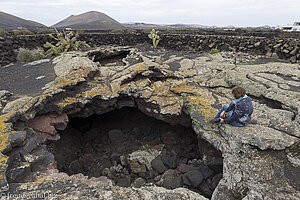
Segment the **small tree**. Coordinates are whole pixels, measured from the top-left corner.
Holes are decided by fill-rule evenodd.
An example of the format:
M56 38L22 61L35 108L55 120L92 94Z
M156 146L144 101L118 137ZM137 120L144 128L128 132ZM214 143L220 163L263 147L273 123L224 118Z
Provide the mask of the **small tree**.
M153 30L149 33L148 37L151 39L152 39L153 44L154 48L156 48L160 40L160 38L158 34L159 31L155 31L155 29L151 29Z

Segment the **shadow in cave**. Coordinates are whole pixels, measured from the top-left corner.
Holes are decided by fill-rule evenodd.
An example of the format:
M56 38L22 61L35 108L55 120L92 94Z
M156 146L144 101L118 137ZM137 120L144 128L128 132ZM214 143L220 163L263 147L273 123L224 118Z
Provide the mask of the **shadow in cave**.
M96 115L86 118L72 118L64 131L59 131L61 139L48 145L54 153L59 171L64 172L70 175L81 173L89 177L93 177L106 176L115 182L116 185L126 187L139 187L149 184L153 184L167 188L172 189L180 187L185 187L202 194L207 197L211 197L213 191L222 177L222 160L221 153L216 150L204 140L198 138L192 128L188 128L178 125L174 126L146 115L135 108L127 107L98 116Z
M128 54L129 56L130 51L122 50L123 51L105 52L101 51L91 52L88 54L89 58L95 62L99 62L102 66L106 65L110 63L117 63L121 65L125 65L122 61L122 59L127 57Z

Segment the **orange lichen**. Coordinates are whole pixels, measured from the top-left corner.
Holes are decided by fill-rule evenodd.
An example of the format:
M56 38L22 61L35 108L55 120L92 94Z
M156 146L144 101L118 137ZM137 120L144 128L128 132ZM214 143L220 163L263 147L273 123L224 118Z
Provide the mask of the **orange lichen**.
M116 94L117 96L118 91L119 93L120 88L120 84L118 82L114 82L111 84L112 92L112 93L113 98Z
M8 145L10 145L9 140L9 134L5 133L1 133L0 136L0 152L4 150L6 148L7 148Z
M6 107L6 111L11 112L16 112L20 113L25 111L31 107L35 102L34 102L37 98L38 97L33 98L29 97L25 97L20 100L18 100Z
M86 97L91 97L91 98L102 94L100 93L103 91L96 89L92 89L94 90L90 90L83 93L83 96Z
M120 89L123 89L127 87L131 86L131 83L127 83L122 85L121 84Z
M91 99L92 98L96 96L100 96L100 95L104 97L108 98L111 94L110 88L105 84L98 84L100 85L96 85L98 86L90 90L83 93L82 96L82 97Z
M94 83L88 82L87 85L92 87L96 87L97 85L97 83ZM98 78L98 77L97 76L97 78Z
M78 97L67 97L63 99L62 102L57 103L57 106L61 107L62 108L63 108L68 105L78 102Z
M46 100L46 98L50 95L48 94L44 94L40 95L36 98L38 98L34 105L34 106L38 105L44 101Z
M147 66L143 64L139 64L141 63L138 64L133 66L133 68L135 71L139 71L143 70L148 69L148 66Z
M181 113L181 109L182 107L181 105L176 103L176 104L171 105L161 108L161 111L160 112L164 114L177 115Z
M142 91L140 92L142 93L140 93L143 98L147 99L151 97L153 93L151 89L147 87L147 88Z
M5 123L4 121L0 120L0 136L4 134L5 133L7 133L11 131L12 125L11 123Z
M13 113L6 113L8 114L1 115L0 118L0 152L1 152L5 149L10 145L9 138L9 134L13 133L12 132L12 123L8 122L13 115Z
M204 96L200 96L190 95L191 96L187 96L187 98L192 105L197 106L206 106L204 107L210 106L212 102L211 101L211 100Z
M150 85L151 83L151 81L147 78L143 79L141 79L135 82L137 86L141 89L143 89L145 87Z
M151 99L152 100L154 101L161 106L165 106L172 105L178 102L179 103L180 101L181 103L180 98L173 96L152 96Z
M202 88L201 87L189 84L187 82L184 82L177 84L173 86L172 86L171 90L178 93L184 93L191 94L202 95L203 93L207 93L207 90Z
M30 109L31 108L38 102L40 97L38 96L33 98L32 98L27 102L23 105L19 105L19 107L16 111L19 113L23 113Z
M61 77L56 78L53 82L50 82L52 83L46 85L46 88L51 90L48 91L50 92L55 91L57 89L61 89L66 87L75 85L81 82L84 82L85 80L85 79L81 77L79 78L70 79Z
M5 163L8 159L8 157L3 155L4 154L0 154L0 162L1 164Z
M207 96L200 96L190 95L185 99L199 112L200 112L205 119L207 121L211 119L217 114L217 110L212 107L211 106L212 102L211 99L207 98Z
M11 112L1 115L0 116L0 134L1 132L1 123L8 122L13 116L14 118L15 113Z
M4 169L7 167L7 163L8 157L4 155L1 153L0 154L0 171L6 170ZM4 178L4 174L2 173L0 173L0 179L3 179Z
M182 94L182 96L185 96L185 100L189 102L197 111L201 113L205 120L208 120L212 118L217 114L217 110L215 109L211 106L214 102L215 101L213 97L212 98L208 90L200 88L195 86L189 85L185 82L176 85L171 88L173 92Z
M169 84L165 82L158 81L153 83L149 86L153 89L153 94L156 95L172 95L171 91L170 93L170 88Z
M40 178L36 180L33 182L28 182L23 184L19 186L18 186L17 190L32 190L37 188L35 187L37 187L41 184L52 181L53 180L55 179L48 177L43 177L41 178Z

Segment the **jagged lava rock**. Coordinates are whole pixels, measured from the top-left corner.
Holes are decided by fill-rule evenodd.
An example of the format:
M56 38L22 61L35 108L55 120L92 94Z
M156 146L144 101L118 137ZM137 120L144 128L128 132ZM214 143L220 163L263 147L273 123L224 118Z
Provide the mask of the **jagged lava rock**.
M129 51L129 54L118 63L114 64L110 63L108 67L99 65L88 58L86 53L74 53L63 54L55 60L56 64L55 68L58 76L54 81L45 85L43 94L33 97L28 97L6 104L7 109L0 116L0 151L0 190L12 193L17 193L25 191L29 193L49 191L56 195L63 195L65 199L71 199L75 197L86 198L93 191L93 195L103 198L130 198L151 199L155 197L161 198L184 199L205 199L201 196L189 190L180 188L172 190L168 190L157 187L143 187L139 189L123 188L111 185L101 186L101 183L85 179L71 180L75 177L63 176L65 180L45 179L45 177L55 175L50 154L46 153L42 154L45 150L43 144L48 138L38 136L38 128L29 129L28 123L39 119L39 116L46 116L54 113L71 117L87 117L93 114L102 114L124 106L135 106L148 115L172 124L179 124L192 127L197 134L223 153L223 176L212 196L212 199L242 199L246 200L267 199L300 199L300 182L293 174L299 175L299 167L296 156L292 157L288 152L299 152L299 135L300 69L298 64L276 63L270 63L259 65L236 65L223 58L221 54L206 56L193 55L188 57L177 52L141 52L136 49L128 47L105 47L121 51ZM233 100L231 96L231 88L237 85L244 87L253 100L254 106L253 122L244 128L233 127L227 124L212 125L208 122L217 112L221 105L228 104ZM22 153L28 167L36 169L41 159L40 168L45 167L39 178L32 174L31 183L14 183L8 184L6 175L8 167L11 163L8 156L4 154L12 150ZM131 164L131 169L137 173L150 168L153 161L160 153L162 148L149 152L146 147L131 154L128 160ZM18 120L25 123L26 139L22 144L23 136L16 140L19 148L14 150L15 143L10 138L15 132L14 125ZM176 182L179 187L183 184L181 178L174 180L174 174L181 173L173 169L163 173L161 184L168 188L170 182ZM169 159L162 159L163 164L177 168L176 158L171 163ZM65 121L57 123L63 126L52 126L50 133L64 127ZM25 165L17 160L13 163L19 167ZM102 49L95 49L95 54ZM197 181L190 185L198 185ZM204 188L209 185L205 182ZM20 171L20 175L26 171Z

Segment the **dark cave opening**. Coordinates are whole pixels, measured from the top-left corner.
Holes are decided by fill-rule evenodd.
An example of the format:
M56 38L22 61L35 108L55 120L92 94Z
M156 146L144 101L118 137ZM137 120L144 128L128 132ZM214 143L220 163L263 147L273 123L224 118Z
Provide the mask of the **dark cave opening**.
M116 185L124 187L139 187L149 184L153 184L170 189L184 187L200 193L210 199L213 191L222 177L222 166L223 162L221 153L206 141L196 136L192 128L188 128L180 125L172 125L148 116L141 112L135 108L124 107L101 115L94 115L87 118L71 118L66 129L59 132L61 139L52 143L48 144L48 148L53 152L57 163L57 167L60 172L64 172L70 175L81 173L89 177L96 177L105 176L114 181Z
M120 51L109 52L99 51L89 53L89 58L95 62L99 62L102 66L106 65L110 63L118 63L122 65L123 65L122 60L122 59L127 57L128 54L129 56L130 51L122 50Z

